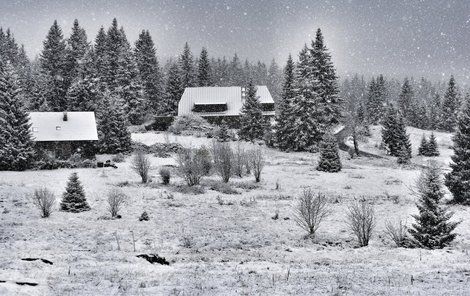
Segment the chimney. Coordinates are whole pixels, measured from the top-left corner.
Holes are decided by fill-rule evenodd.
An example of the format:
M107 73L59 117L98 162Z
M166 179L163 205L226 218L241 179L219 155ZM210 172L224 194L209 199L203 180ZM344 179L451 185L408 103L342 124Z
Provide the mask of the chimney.
M68 117L67 112L63 112L63 121L68 121Z

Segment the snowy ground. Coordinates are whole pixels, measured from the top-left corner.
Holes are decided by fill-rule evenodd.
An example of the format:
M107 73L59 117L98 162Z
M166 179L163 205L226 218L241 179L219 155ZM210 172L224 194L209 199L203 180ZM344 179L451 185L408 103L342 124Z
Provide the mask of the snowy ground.
M451 248L433 251L395 248L383 235L384 221L404 218L411 222L410 214L415 213L415 197L410 194L410 189L418 175L418 166L400 167L391 159L349 159L346 153L341 153L344 169L340 173L332 174L315 171L318 154L298 153L283 153L269 149L261 187L249 190L238 188L253 184L252 177L234 178L231 185L240 193L229 195L207 189L206 193L197 195L178 193L175 186L183 183L179 177L172 178L174 185L167 188L158 184L145 187L138 184L139 178L129 169L129 159L117 168L14 172L0 172L0 282L0 294L41 295L281 295L289 294L306 295L470 295L470 207L452 206L456 219L464 220L455 230L460 234ZM27 197L37 187L46 186L55 192L59 199L69 174L76 171L84 185L92 211L76 214L55 211L49 219L42 219ZM292 212L296 197L304 186L329 193L332 214L321 227L315 241L303 239L304 232L294 223ZM355 243L344 222L345 208L355 197L364 196L375 205L378 221L377 230L369 247L355 248ZM129 181L131 185L121 188L129 195L129 202L122 212L122 219L106 220L106 191L121 182ZM156 142L178 142L186 146L210 145L210 139L171 136L155 133L133 134L133 139L148 144ZM449 163L450 134L436 133L442 155L436 159L443 164ZM170 266L154 265L134 256L143 253L156 253L170 261ZM364 145L365 149L386 156L377 147L380 137L380 129L374 126L372 139ZM158 183L158 166L175 163L172 159L153 158L153 180ZM415 151L423 131L410 128ZM36 261L21 261L26 257L39 257L53 261L53 266ZM139 222L138 218L144 210L150 214L150 222ZM18 286L14 281L38 282L38 286ZM206 188L217 181L217 175L203 180ZM426 164L424 159L414 158L416 165ZM133 250L132 233L137 241ZM223 201L223 206L216 200L219 195ZM280 219L272 219L278 210ZM119 251L116 236L120 244Z

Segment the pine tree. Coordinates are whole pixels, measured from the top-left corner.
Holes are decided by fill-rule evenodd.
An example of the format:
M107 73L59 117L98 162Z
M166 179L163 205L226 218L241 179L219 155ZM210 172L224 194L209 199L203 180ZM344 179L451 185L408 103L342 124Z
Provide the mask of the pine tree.
M67 46L65 54L65 61L66 65L65 68L66 72L65 73L67 88L71 85L74 79L77 78L80 65L82 63L85 56L90 50L90 46L87 40L87 36L85 31L79 24L77 19L75 19L73 24L71 36L67 41Z
M194 87L196 84L196 78L194 66L193 56L191 52L190 48L187 42L186 42L184 47L183 52L180 57L179 63L180 63L181 86L183 90L188 87Z
M162 103L161 115L168 116L177 115L178 104L184 91L184 88L182 88L181 77L179 68L177 64L173 63L170 67L168 74L165 91L165 99L163 105Z
M60 209L63 211L75 213L86 211L91 209L86 199L84 190L82 185L77 174L78 173L73 172L70 176L66 186L66 190L63 194L63 198L60 205Z
M144 30L141 33L135 45L135 55L140 77L142 83L145 101L147 106L156 113L160 113L162 107L164 91L163 90L163 75L160 68L156 54L156 50L152 39L149 32Z
M282 95L282 72L279 66L275 60L276 59L272 59L271 63L268 69L267 80L267 86L269 90L273 97L275 103L278 104Z
M94 68L96 75L100 82L101 91L104 91L106 87L107 77L108 62L107 49L107 36L104 28L100 26L100 29L95 39L93 50Z
M338 96L339 90L337 80L338 79L335 68L331 59L331 55L325 45L323 34L319 28L316 33L316 37L314 42L312 42L312 47L310 51L312 78L319 82L315 91L319 95L320 120L327 128L339 123L342 115L342 99Z
M409 230L415 244L419 247L431 249L443 248L451 243L455 239L456 235L453 231L459 223L449 221L453 215L440 205L444 193L442 188L441 173L436 163L431 162L428 168L424 169L417 183L417 193L419 197L419 201L417 205L419 214L413 216L416 221Z
M329 133L326 133L323 138L320 144L320 157L319 162L316 168L318 171L333 172L339 172L342 167L339 155L338 146L335 137Z
M287 150L291 148L293 143L292 140L293 135L291 132L291 120L294 120L291 116L292 110L292 101L295 95L294 90L294 71L295 65L291 55L289 55L286 65L284 69L284 81L282 89L282 94L278 103L278 110L276 118L275 140L278 147L282 150Z
M309 51L306 45L299 54L299 59L295 71L295 86L294 91L295 95L292 100L291 117L295 120L290 120L289 124L291 133L293 137L292 142L292 150L297 151L316 151L326 128L321 121L321 111L319 105L320 98L316 90L320 88L317 81L312 75Z
M411 157L411 142L410 144L409 136L406 132L406 126L403 117L390 105L388 108L386 115L382 123L383 126L382 131L382 141L390 155L398 157L401 155L402 158Z
M107 93L103 99L103 106L101 110L98 114L98 133L99 137L98 146L100 152L110 154L125 153L130 151L132 143L131 142L131 135L127 128L127 119L121 104L115 101L119 100L112 97Z
M453 202L461 204L470 204L470 102L466 102L462 112L459 117L455 134L453 138L453 148L454 154L451 158L452 161L450 165L451 171L445 177L445 184L453 196Z
M243 69L242 69L240 60L237 54L235 53L234 57L233 57L228 66L228 76L229 82L228 80L227 86L240 86L245 84L245 82L243 76Z
M422 156L426 156L428 154L429 148L429 144L424 134L423 133L420 145L418 149L418 155Z
M200 55L198 67L198 86L202 87L207 86L212 86L211 67L208 56L208 51L204 48L203 48Z
M382 74L375 79L373 78L370 83L368 89L366 101L366 113L369 124L376 124L382 119L385 114L386 110L385 105L386 107L386 95L387 97L386 83Z
M20 97L21 90L18 86L17 77L11 64L7 61L6 65L3 61L0 65L0 170L24 170L29 168L35 153L34 150L34 145L30 128L29 116L24 109Z
M455 79L452 75L449 81L448 86L446 91L442 105L442 116L440 124L440 129L450 132L454 131L457 124L459 111L460 111L460 95L456 85Z
M441 125L441 102L439 94L434 94L436 95L433 95L431 100L429 103L428 125L431 130L437 130Z
M246 88L246 96L245 101L242 108L240 119L240 128L238 134L241 140L253 141L259 139L263 139L264 133L266 129L266 122L263 116L261 104L257 95L257 91L255 87L251 81Z
M67 103L65 99L67 90L66 71L66 44L61 29L55 20L43 44L43 50L40 55L39 60L41 70L43 74L49 76L48 80L50 81L49 87L47 90L48 105L51 111L64 111L67 107Z
M433 132L431 134L430 138L428 142L427 156L433 157L434 156L439 156L440 154L438 149L438 145L436 139Z
M412 107L415 99L414 96L414 92L412 87L408 78L405 78L398 101L399 111L406 120L407 122L411 122L413 121L412 112Z

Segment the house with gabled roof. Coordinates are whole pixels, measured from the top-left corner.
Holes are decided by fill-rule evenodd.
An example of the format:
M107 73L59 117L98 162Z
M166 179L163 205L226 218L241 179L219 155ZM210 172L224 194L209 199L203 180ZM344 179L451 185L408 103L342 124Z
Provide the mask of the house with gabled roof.
M84 156L89 157L94 155L94 145L98 139L97 125L94 112L30 112L31 133L38 149L52 156L60 158L67 158L71 155L78 152Z
M232 123L237 121L241 113L242 107L244 103L246 92L245 87L234 86L230 87L192 87L186 88L178 104L178 116L192 114L196 114L204 118L210 122L216 123L220 123L222 120L226 122ZM274 100L266 86L256 86L257 90L257 95L263 109L263 114L268 117L273 117L275 114Z

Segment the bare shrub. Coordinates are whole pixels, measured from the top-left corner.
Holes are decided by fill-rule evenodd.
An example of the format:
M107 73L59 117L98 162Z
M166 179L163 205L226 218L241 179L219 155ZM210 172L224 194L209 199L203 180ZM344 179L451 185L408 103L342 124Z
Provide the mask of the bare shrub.
M112 218L116 218L117 217L120 210L127 199L127 197L122 190L116 188L112 189L108 192L108 200L107 198L108 206L108 210L110 213Z
M376 224L375 213L374 207L366 202L365 200L361 200L352 204L348 207L347 218L346 222L352 232L354 233L358 240L359 246L362 247L367 246L371 237Z
M171 171L168 168L164 167L159 170L159 172L160 176L164 185L168 185L170 182L171 175Z
M233 153L232 149L229 143L225 142L221 142L213 141L213 154L214 166L218 175L222 178L223 182L227 183L232 175L233 171L232 163Z
M197 156L200 160L202 163L204 170L204 174L205 176L209 176L211 173L212 167L212 163L211 154L209 150L203 145L198 149L196 151Z
M147 183L148 181L149 169L150 171L151 163L149 157L142 151L138 150L134 155L132 161L132 169L141 177L142 181L142 183Z
M330 213L327 202L326 196L322 193L314 194L311 189L304 189L304 190L298 201L297 206L295 210L295 219L298 225L306 231L308 232L308 236L313 238L321 223Z
M188 186L199 185L202 178L205 174L205 160L200 155L200 153L197 153L197 149L184 149L177 154L178 169L178 173L186 182Z
M45 218L49 217L53 210L53 208L56 202L56 199L53 193L46 188L40 188L42 189L37 189L34 191L33 198L33 204L40 210L42 219L43 218Z
M253 174L257 183L260 182L261 178L261 174L264 167L265 162L264 161L264 155L262 147L258 146L248 152L248 158L250 162L252 170L253 170Z
M410 241L408 235L408 228L406 225L406 223L401 220L400 219L396 225L389 221L386 222L385 227L384 233L387 238L394 242L397 247L407 247L410 245Z
M245 164L246 162L246 153L241 144L240 141L238 141L234 150L233 161L233 165L234 175L238 176L239 178L243 177Z

